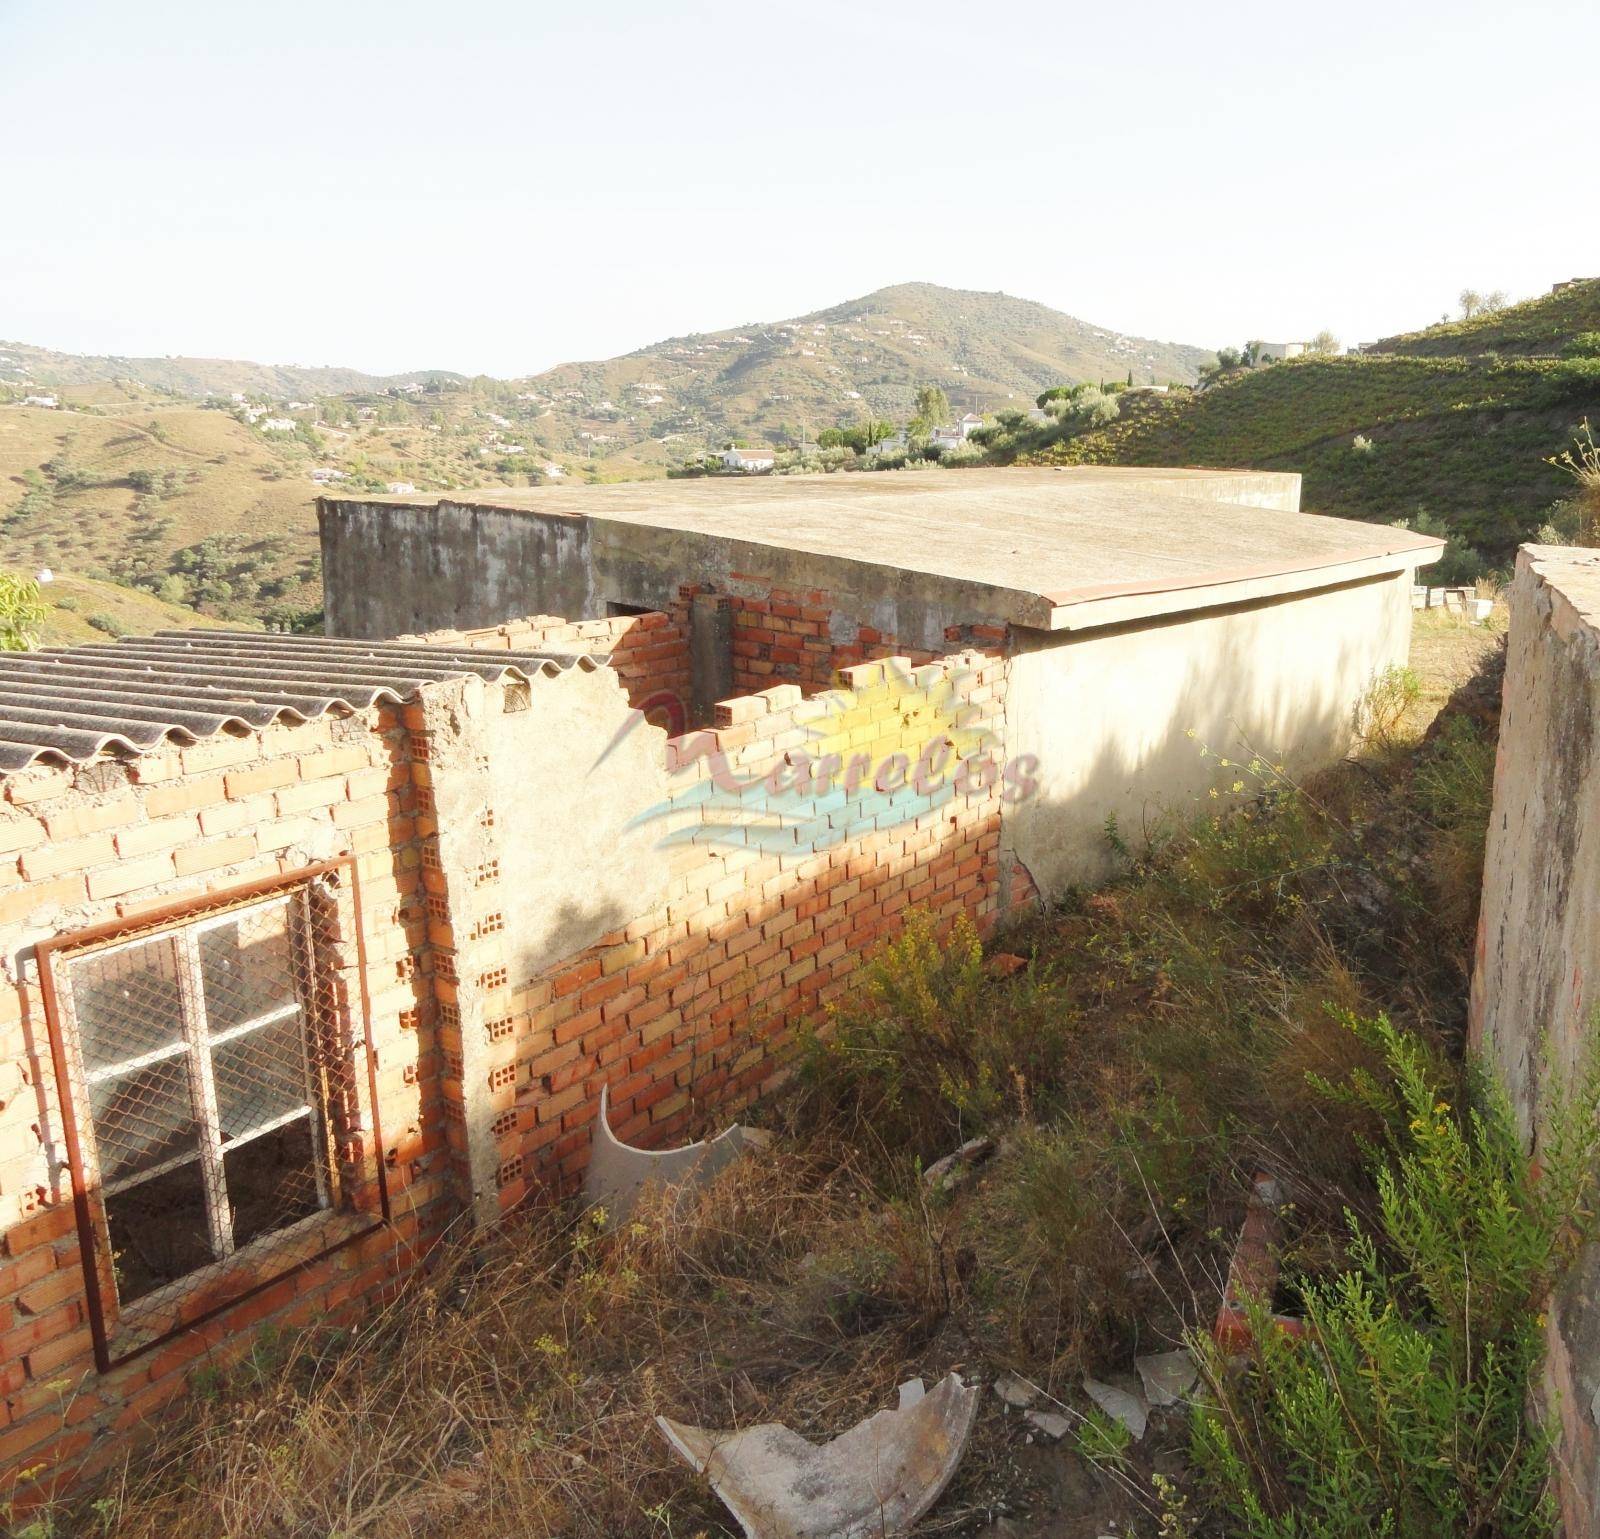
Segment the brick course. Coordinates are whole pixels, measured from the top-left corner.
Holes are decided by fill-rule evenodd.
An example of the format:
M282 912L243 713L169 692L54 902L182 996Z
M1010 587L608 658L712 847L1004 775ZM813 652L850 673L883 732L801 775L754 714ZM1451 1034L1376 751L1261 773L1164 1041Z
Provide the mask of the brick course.
M453 854L445 860L434 806L442 776L472 774L434 734L438 720L416 703L226 738L75 772L39 768L0 778L0 945L11 955L45 929L56 934L349 853L358 861L375 1070L394 1223L102 1376L93 1366L71 1193L53 1139L59 1121L35 966L0 994L0 1440L55 1479L101 1467L113 1448L182 1389L193 1367L246 1350L255 1327L354 1316L393 1289L464 1207L503 1213L534 1196L567 1194L581 1182L599 1090L608 1083L619 1137L667 1145L750 1102L787 1069L800 1023L820 1023L874 949L918 905L947 923L967 913L985 930L1028 888L1001 860L1007 664L992 642L933 661L915 653L843 666L820 595L797 595L747 613L814 629L777 631L802 674L721 703L711 728L654 737L672 792L658 819L667 859L665 886L600 940L526 977L515 969L518 892L500 876L495 813L484 801L474 829L450 828ZM606 655L634 708L689 695L688 588L673 613L571 623L545 618L429 639L489 649L577 649ZM482 710L537 709L514 683L484 686ZM354 937L344 937L345 994L358 995ZM70 1381L71 1428L46 1383Z

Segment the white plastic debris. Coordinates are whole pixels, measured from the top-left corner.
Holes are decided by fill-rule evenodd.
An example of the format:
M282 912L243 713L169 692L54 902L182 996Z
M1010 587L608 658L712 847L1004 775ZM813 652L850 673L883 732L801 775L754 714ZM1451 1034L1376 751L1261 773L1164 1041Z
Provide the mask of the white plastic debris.
M631 1214L647 1189L691 1188L703 1184L747 1150L763 1148L771 1141L766 1131L733 1124L717 1137L669 1150L644 1150L618 1141L611 1130L609 1120L609 1086L602 1088L585 1185L586 1201L605 1210L608 1223L614 1226Z
M892 1539L906 1534L937 1500L960 1463L972 1428L980 1392L952 1373L908 1408L879 1411L823 1446L815 1445L780 1423L767 1423L736 1432L715 1432L657 1416L658 1427L684 1460L705 1476L750 1539Z

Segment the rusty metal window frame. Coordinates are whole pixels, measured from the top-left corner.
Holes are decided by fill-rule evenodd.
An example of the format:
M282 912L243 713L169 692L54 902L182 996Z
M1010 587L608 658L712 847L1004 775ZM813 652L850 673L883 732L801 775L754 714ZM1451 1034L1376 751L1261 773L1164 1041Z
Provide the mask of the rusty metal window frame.
M359 880L354 856L346 856L47 939L35 948L84 1275L87 1310L97 1368L105 1372L219 1315L392 1222L384 1159ZM142 1295L121 1307L113 1274L108 1209L98 1180L98 1145L88 1090L94 1077L170 1059L182 1059L189 1077L199 1142L193 1155L185 1154L113 1184L119 1191L196 1160L200 1163L212 1259L155 1287L150 1298L171 1294L164 1307L179 1318L171 1327L120 1341L112 1313L135 1319L154 1310ZM331 1108L314 1080L308 1044L328 1006L304 999L227 1027L219 1036L207 1033L199 950L202 934L282 907L289 944L303 959L304 977L319 988L332 975L316 947L307 905L318 882L334 895L346 890L355 955L355 988L344 988L340 1021L351 1055L359 1045L366 1059L364 1107L358 1090L355 1129L370 1128L369 1179L377 1199L377 1210L366 1223L354 1208L340 1206L338 1163L332 1144ZM299 1018L299 1049L306 1077L307 1103L278 1120L278 1127L308 1115L319 1208L303 1218L260 1232L236 1253L227 1204L224 1152L212 1078L212 1052L291 1016ZM171 1041L108 1068L88 1069L73 1008L71 965L162 940L172 941L180 1003ZM244 1270L240 1287L193 1313L182 1308L185 1277L224 1282L236 1257ZM273 1242L297 1233L305 1252L272 1260ZM264 1124L227 1143L230 1151L275 1131ZM290 922L298 905L303 922Z

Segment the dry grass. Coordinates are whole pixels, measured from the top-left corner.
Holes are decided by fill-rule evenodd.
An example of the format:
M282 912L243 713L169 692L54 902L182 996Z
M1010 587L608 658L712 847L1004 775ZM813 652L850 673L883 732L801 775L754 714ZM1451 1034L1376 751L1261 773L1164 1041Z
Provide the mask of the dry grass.
M1313 1273L1340 1264L1345 1207L1371 1210L1359 1140L1377 1135L1369 1113L1321 1094L1308 1077L1339 1083L1372 1060L1338 1013L1381 1011L1440 1049L1459 1041L1493 727L1459 708L1441 730L1293 786L1267 767L1215 812L1128 856L1126 874L1096 893L1080 894L1003 939L1028 965L1002 978L963 946L920 926L879 961L864 997L843 1010L795 1090L766 1109L781 1135L771 1154L735 1165L695 1205L648 1211L612 1236L574 1211L536 1215L477 1249L445 1243L429 1273L355 1336L324 1329L259 1341L252 1358L208 1384L118 1480L48 1518L56 1535L112 1533L132 1539L414 1539L460 1533L655 1539L731 1533L727 1514L654 1432L656 1413L723 1427L778 1419L819 1440L894 1402L894 1385L911 1374L1019 1372L1073 1410L1079 1373L1126 1367L1133 1351L1163 1349L1212 1317L1250 1176L1265 1164L1292 1181L1299 1206L1296 1258ZM988 1396L958 1479L920 1533L971 1531L1004 1500L1016 1511L1051 1478L1026 1465L1018 1429ZM996 1159L955 1195L929 1194L916 1163L976 1130L999 1139ZM1124 1515L1150 1512L1148 1447L1118 1471Z
M205 1387L186 1420L100 1494L100 1509L63 1513L57 1532L111 1532L128 1539L214 1539L217 1535L409 1538L473 1530L533 1536L654 1536L726 1533L727 1515L678 1462L652 1424L657 1413L718 1426L777 1418L821 1438L894 1401L894 1385L916 1366L938 1374L952 1363L951 1346L930 1335L951 1303L932 1230L913 1209L868 1215L877 1204L846 1151L816 1146L734 1166L693 1208L673 1215L658 1205L610 1237L588 1218L548 1214L524 1223L480 1251L447 1244L434 1271L355 1336L321 1330L261 1343L254 1357ZM982 1460L967 1473L966 1489L982 1481Z

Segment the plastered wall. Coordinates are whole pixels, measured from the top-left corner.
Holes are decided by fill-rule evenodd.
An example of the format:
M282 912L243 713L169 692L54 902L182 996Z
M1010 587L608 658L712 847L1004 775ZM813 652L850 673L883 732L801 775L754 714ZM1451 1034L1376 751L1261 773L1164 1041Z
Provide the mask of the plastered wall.
M1256 754L1293 772L1331 762L1348 747L1356 705L1376 675L1407 658L1412 614L1408 574L1391 578L1083 634L1018 632L1009 675L1009 752L1033 760L1037 792L1007 812L1004 842L1047 893L1103 876L1113 859L1105 821L1113 816L1123 839L1137 846L1162 818L1194 812L1211 787L1239 779L1238 763Z
M1548 1090L1556 1078L1570 1082L1594 1044L1600 995L1600 552L1529 546L1521 549L1509 595L1511 614L1499 743L1471 1003L1471 1035L1505 1083L1521 1123L1536 1153ZM1600 1531L1600 1249L1591 1245L1546 1312L1548 1352L1543 1400L1558 1439L1559 1495L1569 1537Z

